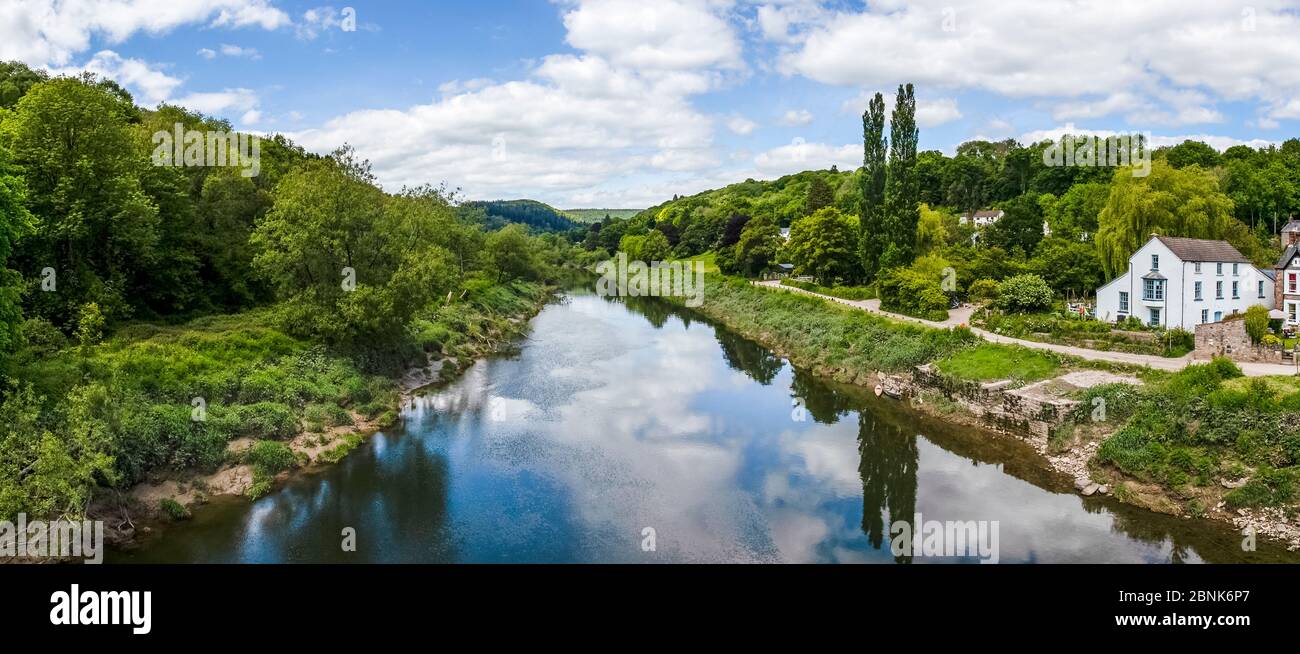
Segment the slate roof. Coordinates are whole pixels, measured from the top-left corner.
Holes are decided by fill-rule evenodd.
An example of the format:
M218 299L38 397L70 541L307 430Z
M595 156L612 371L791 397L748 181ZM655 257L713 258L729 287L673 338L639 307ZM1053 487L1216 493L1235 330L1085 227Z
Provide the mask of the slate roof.
M1286 268L1290 261L1297 253L1297 246L1291 245L1286 248L1278 261L1273 268L1278 269Z
M1250 263L1250 260L1243 255L1231 245L1225 241L1163 236L1155 236L1158 240L1171 250L1180 260L1187 262L1215 262Z
M1281 230L1282 233L1293 232L1300 232L1300 220L1290 219L1288 222Z

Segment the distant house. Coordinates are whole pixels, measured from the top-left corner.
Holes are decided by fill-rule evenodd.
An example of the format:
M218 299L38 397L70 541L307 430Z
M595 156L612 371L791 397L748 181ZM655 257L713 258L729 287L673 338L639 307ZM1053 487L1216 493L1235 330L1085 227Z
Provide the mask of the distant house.
M1275 307L1274 277L1258 269L1243 255L1225 241L1208 240L1155 235L1130 257L1128 270L1098 290L1096 315L1099 320L1114 322L1133 316L1149 325L1193 330L1196 325L1220 321L1253 305Z
M783 240L788 241L790 237L791 229L787 227L785 228L780 228L779 231L780 235Z
M1281 229L1281 242L1286 248L1274 267L1274 306L1282 310L1286 316L1287 325L1300 325L1300 221L1292 219Z
M976 227L986 227L995 223L1003 217L1004 212L1000 210L982 210L972 213L963 214L959 220L961 224L973 223Z

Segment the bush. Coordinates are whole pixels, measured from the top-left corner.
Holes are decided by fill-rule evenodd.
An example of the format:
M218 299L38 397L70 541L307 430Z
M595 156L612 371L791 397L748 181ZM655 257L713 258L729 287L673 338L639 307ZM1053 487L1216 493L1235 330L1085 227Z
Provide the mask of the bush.
M165 498L161 500L160 505L162 512L175 521L179 521L188 519L192 516L189 510L178 502L170 498Z
M972 282L967 289L967 293L970 298L980 300L993 300L997 299L999 292L999 285L997 281L987 278L983 278Z
M294 467L297 463L297 456L288 446L280 442L263 440L256 443L250 448L246 455L246 461L268 473L273 474Z
M942 290L938 279L907 268L900 268L889 269L881 275L877 284L882 309L928 320L940 321L948 319L948 298Z
M1050 286L1039 276L1032 274L1022 274L1004 279L998 287L998 304L1005 310L1015 312L1027 312L1043 310L1051 306L1054 294Z
M1245 324L1246 330L1253 343L1259 344L1268 333L1269 325L1269 309L1261 305L1253 305L1246 310L1245 317Z

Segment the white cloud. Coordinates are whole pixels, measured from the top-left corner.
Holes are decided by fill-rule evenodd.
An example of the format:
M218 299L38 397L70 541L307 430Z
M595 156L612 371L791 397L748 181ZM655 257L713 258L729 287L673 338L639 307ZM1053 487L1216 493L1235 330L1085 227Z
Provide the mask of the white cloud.
M220 51L222 55L233 57L244 57L256 60L261 59L261 55L256 49L227 44L220 45Z
M76 75L84 71L93 73L102 77L110 78L133 91L138 102L147 106L156 104L169 98L176 89L183 84L183 80L168 74L161 69L139 59L125 58L110 49L97 52L85 65L57 68L47 68L53 75Z
M757 123L739 115L735 115L728 119L726 125L729 130L738 135L745 136L751 134L757 127Z
M1082 3L1071 0L1007 0L995 3L966 0L884 0L870 4L870 11L843 11L810 17L805 24L785 26L800 37L779 58L778 69L829 84L886 88L905 80L925 87L983 91L1013 98L1082 98L1077 102L1062 103L1052 111L1058 120L1126 113L1129 121L1171 126L1223 121L1212 100L1260 100L1274 105L1300 93L1300 21L1291 2L1272 0L1253 2L1249 21L1240 8L1214 0L1151 0L1140 3ZM1178 98L1175 94L1201 88L1214 96L1198 103ZM866 46L883 56L863 56Z
M812 123L814 119L813 115L810 111L801 109L802 110L789 110L784 113L779 121L781 125L789 127L806 126Z
M820 143L807 143L798 138L787 145L780 146L758 154L753 162L756 169L762 176L775 177L812 169L827 169L834 165L841 169L852 170L861 165L862 151L860 143L837 146Z
M304 40L313 40L329 30L343 30L345 20L356 21L356 14L346 15L332 6L323 6L306 10L294 26L297 37ZM354 25L367 29L375 29L370 25ZM349 10L345 6L344 11Z
M1178 145L1187 140L1201 141L1220 151L1236 145L1244 145L1254 148L1263 148L1278 145L1278 142L1261 139L1244 139L1219 135L1201 133L1199 134L1172 135L1146 135L1152 147L1160 147ZM1055 141L1068 134L1081 136L1088 135L1104 138L1113 136L1132 135L1136 132L1120 132L1112 130L1101 130L1081 128L1071 123L1047 129L1026 132L1018 138L1021 143L1034 143L1046 140Z
M740 40L725 17L718 14L719 3L702 0L659 0L652 2L637 0L565 0L570 9L562 16L567 32L566 41L575 48L600 56L615 65L631 67L643 71L678 71L705 68L738 70L744 67Z
M916 103L916 120L919 127L924 128L936 127L959 119L963 117L956 100L952 98L937 98L933 99L917 98ZM874 92L864 91L841 104L841 111L845 113L860 115L866 111ZM893 92L882 92L887 117L892 113L895 97Z
M163 34L184 25L202 24L230 28L255 27L271 30L289 24L288 16L265 0L112 0L86 1L61 0L11 0L0 4L0 60L17 59L35 66L66 66L74 56L90 48L92 36L98 35L113 44L120 43L137 33Z
M214 50L207 48L200 48L197 52L198 55L206 59L211 60L215 58L217 54Z

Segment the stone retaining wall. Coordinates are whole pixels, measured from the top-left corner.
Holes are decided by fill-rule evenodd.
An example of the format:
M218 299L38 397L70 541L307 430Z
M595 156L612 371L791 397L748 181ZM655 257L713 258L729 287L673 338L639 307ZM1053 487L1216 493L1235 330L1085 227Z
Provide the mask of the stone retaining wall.
M1218 356L1225 356L1235 361L1252 362L1282 363L1282 350L1261 347L1254 344L1247 333L1244 319L1234 319L1219 322L1197 325L1195 329L1195 346L1193 357L1197 359L1208 359Z

